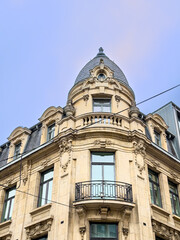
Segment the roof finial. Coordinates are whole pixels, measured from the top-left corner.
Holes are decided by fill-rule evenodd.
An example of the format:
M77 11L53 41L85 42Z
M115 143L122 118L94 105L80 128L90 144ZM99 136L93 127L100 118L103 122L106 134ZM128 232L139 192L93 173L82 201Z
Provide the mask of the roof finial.
M105 56L104 52L103 51L105 50L101 47L100 46L99 51L97 55L98 56Z
M99 53L103 53L104 50L101 46L99 49Z

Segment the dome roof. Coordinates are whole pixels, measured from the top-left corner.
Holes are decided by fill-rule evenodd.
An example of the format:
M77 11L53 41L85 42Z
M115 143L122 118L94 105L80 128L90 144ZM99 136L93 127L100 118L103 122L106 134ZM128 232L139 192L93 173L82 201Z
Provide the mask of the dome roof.
M128 81L127 80L124 74L120 68L111 60L104 54L103 49L104 48L99 48L99 53L91 60L84 66L78 75L75 81L75 84L84 80L90 77L90 70L91 70L95 67L99 65L100 61L100 59L103 59L104 63L104 65L108 67L112 70L114 74L114 78L123 84L124 84L129 87ZM131 90L132 92L132 89Z

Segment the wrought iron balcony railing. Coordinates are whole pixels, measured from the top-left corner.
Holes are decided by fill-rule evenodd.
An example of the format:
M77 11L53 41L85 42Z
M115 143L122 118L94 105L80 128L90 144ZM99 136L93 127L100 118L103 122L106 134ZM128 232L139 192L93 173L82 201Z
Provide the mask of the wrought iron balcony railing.
M76 183L75 190L75 201L93 200L102 199L109 199L113 200L124 201L132 203L133 202L132 193L132 185L130 184L125 183L116 181L94 180L95 181L90 181L80 182Z

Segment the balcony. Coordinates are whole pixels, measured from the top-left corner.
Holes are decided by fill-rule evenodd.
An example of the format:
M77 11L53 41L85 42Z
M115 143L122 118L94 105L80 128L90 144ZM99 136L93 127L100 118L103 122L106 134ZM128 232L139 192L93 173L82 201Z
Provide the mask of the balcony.
M132 185L130 184L116 181L94 180L95 181L90 181L80 182L76 183L75 188L75 200L74 205L81 205L83 204L89 207L89 206L93 206L101 203L116 206L118 205L120 208L123 206L127 205L132 206L134 205L132 195Z

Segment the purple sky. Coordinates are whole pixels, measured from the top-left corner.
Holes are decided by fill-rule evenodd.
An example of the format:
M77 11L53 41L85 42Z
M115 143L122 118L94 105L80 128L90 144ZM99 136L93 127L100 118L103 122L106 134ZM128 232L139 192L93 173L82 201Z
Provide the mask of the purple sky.
M74 1L48 0L6 0L0 2L0 128L0 145L6 142L12 131L19 126L30 127L37 123L44 110L50 106L65 106L68 92L73 85L77 75L83 66L98 53L98 48L102 46L107 56L114 61L122 69L135 93L137 103L151 96L180 83L180 13L180 0L153 0L149 1L145 0L118 0L106 1L102 0L90 1L78 0ZM140 110L146 114L171 101L180 106L180 87L144 104L139 106Z

